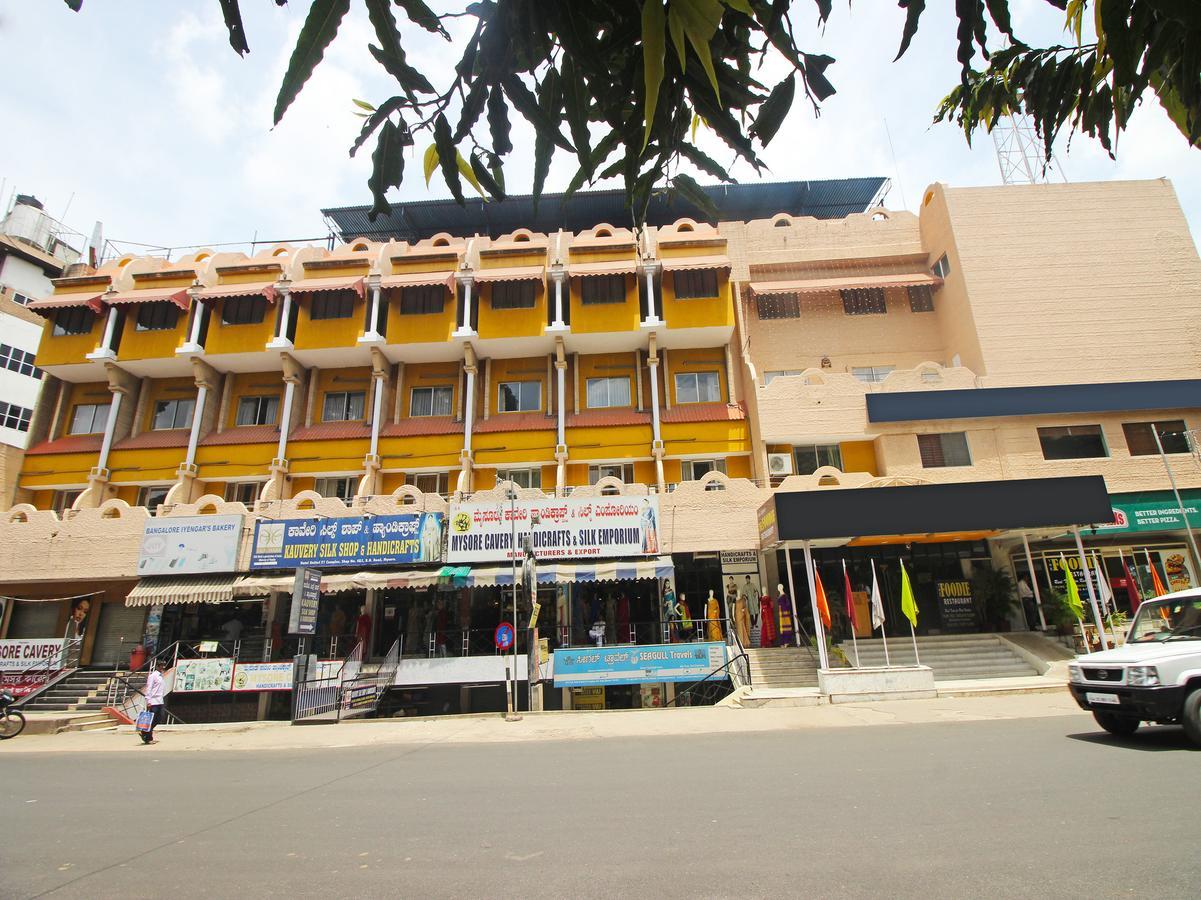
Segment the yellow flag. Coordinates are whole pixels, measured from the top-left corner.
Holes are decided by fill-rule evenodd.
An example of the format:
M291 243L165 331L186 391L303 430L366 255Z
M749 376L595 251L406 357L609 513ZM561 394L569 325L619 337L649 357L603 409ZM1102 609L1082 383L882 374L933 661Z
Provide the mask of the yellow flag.
M918 617L918 611L911 583L903 562L901 564L901 573L902 583L901 592L902 596L901 601L901 606L902 612L914 628L916 628Z
M1065 578L1065 587L1068 606L1074 616L1079 620L1083 620L1084 616L1083 603L1074 577L1063 554L1061 554L1061 563Z

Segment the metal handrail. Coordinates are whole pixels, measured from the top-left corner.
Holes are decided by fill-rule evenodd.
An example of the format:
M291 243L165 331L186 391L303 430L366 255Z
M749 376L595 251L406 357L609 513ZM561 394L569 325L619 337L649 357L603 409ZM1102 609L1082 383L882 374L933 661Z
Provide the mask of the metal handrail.
M730 619L727 629L727 646L733 646L737 651L732 659L744 659L747 663L737 669L738 678L746 686L751 686L752 682L751 670L749 663L749 656L738 635L734 622Z
M137 695L145 699L145 693L139 688L133 684L129 677L115 673L111 676L112 682L119 682L123 690L118 690L117 686L110 683L110 699L109 708L119 709L128 703L131 695ZM170 710L164 702L162 709L166 718L164 724L187 724L181 718ZM145 709L147 705L144 702L139 710Z
M55 677L59 673L69 674L68 670L77 669L83 639L82 635L72 638L64 638L62 646L58 652L48 657L37 665L21 672L22 681L31 681L44 676L43 684L35 690L28 693L14 702L13 707L20 707L33 698L39 695L60 679Z
M749 669L749 656L744 652L729 660L722 666L712 671L702 679L687 686L684 690L677 693L665 706L670 706L677 703L680 698L690 693L703 684L707 683L717 674L728 669L741 659L746 661Z

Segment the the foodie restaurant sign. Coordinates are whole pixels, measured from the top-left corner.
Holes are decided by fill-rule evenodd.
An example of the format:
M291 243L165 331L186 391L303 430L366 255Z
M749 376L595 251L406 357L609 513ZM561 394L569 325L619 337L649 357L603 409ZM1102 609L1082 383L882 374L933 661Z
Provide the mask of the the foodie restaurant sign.
M503 560L522 554L526 535L530 535L533 552L538 560L617 557L660 554L658 497L613 497L548 499L486 502L469 502L452 505L447 540L447 563L456 563Z

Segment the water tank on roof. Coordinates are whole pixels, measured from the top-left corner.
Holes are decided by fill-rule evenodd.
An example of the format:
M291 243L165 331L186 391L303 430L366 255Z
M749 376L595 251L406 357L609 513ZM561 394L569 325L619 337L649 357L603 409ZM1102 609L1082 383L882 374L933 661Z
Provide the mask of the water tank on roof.
M44 206L37 198L31 195L17 194L15 198L15 205L24 205L33 207L38 210L43 210Z
M0 231L6 235L23 241L47 252L51 252L55 242L57 223L43 211L42 203L30 195L17 195L14 205L4 222Z

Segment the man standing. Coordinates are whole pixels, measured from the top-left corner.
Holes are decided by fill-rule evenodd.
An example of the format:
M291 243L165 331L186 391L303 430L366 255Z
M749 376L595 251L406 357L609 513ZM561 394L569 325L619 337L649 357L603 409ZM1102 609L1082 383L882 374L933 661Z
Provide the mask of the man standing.
M163 717L165 690L165 681L162 673L167 665L166 660L160 660L155 665L147 679L144 693L147 705L147 710L152 713L151 727L140 735L144 744L153 744L158 742L154 735L154 729Z

